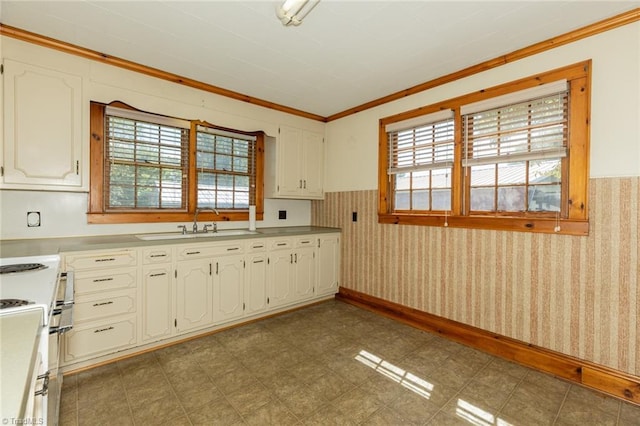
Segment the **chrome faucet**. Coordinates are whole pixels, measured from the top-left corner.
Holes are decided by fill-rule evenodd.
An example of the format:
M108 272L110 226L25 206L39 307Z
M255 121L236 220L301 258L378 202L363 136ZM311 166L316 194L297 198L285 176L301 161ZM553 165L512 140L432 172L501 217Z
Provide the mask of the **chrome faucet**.
M217 209L213 208L206 208L200 209L196 208L194 216L194 220L192 228L192 233L197 233L198 231L197 220L199 212L207 211L211 211L217 215L219 215L219 211ZM217 232L217 225L214 221L213 224L213 232ZM208 225L204 225L203 232L208 232Z

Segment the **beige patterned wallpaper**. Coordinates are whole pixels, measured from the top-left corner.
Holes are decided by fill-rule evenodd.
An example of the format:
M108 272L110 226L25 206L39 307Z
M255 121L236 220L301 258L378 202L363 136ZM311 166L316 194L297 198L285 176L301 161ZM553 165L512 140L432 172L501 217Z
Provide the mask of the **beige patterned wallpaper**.
M327 193L324 201L312 201L312 224L342 228L342 255L341 286L467 324L640 376L640 246L640 177L591 179L590 184L590 232L588 237L401 225L377 224L377 190ZM358 212L358 222L352 222L353 211Z

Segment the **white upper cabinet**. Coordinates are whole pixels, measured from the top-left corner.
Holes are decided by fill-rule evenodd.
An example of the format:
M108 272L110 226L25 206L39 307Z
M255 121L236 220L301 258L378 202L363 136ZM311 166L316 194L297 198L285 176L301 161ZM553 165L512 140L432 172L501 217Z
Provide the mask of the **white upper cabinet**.
M270 198L315 199L323 199L323 182L324 158L323 135L300 129L284 126L280 126L278 138L267 138L265 159L265 197Z
M82 77L6 59L3 64L3 92L4 127L2 157L2 176L0 187L11 189L69 190L83 190L82 169Z

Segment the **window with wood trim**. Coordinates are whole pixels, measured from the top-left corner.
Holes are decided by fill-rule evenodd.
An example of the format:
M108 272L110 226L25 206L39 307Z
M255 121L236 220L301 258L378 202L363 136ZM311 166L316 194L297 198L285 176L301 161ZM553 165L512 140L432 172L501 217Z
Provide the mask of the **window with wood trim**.
M256 137L222 130L209 125L195 125L196 143L197 197L198 208L227 209L248 209L249 205L255 204Z
M582 63L485 90L380 120L379 183L380 196L379 219L380 223L399 223L544 232L584 235L588 233L587 185L588 176L590 61Z
M190 122L138 113L134 111L107 107L105 116L106 130L104 165L104 211L147 210L187 210L187 178L189 135Z
M449 110L427 115L418 119L394 123L386 127L389 144L389 167L388 172L394 195L393 206L396 211L417 212L446 211L451 209L451 177L454 155L454 126L453 111Z
M204 122L179 119L139 111L119 102L108 105L91 102L91 183L88 222L95 223L171 222L192 220L196 208L211 210L201 215L202 220L248 220L249 205L256 205L256 216L261 219L263 212L263 169L264 137L262 132L247 132L219 127Z

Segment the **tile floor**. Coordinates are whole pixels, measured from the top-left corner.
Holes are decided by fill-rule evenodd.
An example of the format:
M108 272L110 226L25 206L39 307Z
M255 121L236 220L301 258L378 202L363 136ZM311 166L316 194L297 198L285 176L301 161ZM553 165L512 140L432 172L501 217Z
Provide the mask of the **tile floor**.
M229 330L65 377L61 408L61 425L269 425L309 424L326 425L422 425L640 425L640 408L446 340L338 301L328 302Z

